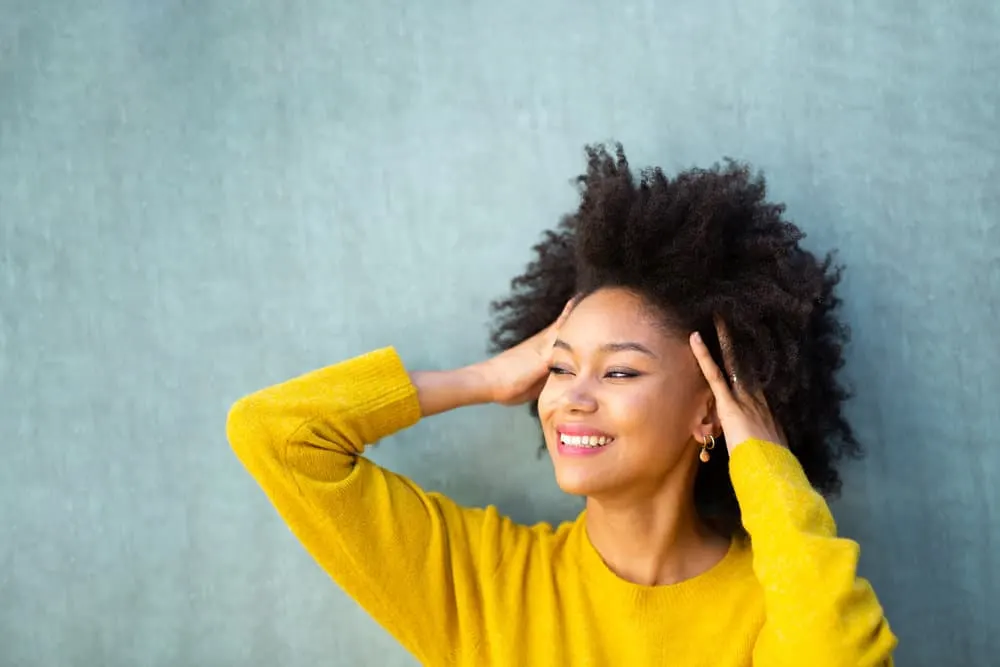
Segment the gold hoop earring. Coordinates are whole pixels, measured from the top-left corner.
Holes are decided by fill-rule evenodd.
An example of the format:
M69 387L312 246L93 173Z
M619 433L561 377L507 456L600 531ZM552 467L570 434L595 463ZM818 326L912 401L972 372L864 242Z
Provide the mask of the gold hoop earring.
M703 443L700 451L699 458L703 463L707 463L710 459L710 451L714 449L715 445L715 438L710 434L706 434L703 438Z

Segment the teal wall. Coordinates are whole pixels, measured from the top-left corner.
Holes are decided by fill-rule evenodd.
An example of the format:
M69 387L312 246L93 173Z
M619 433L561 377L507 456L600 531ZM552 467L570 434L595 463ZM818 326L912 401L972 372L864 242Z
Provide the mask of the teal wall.
M670 170L733 156L759 165L816 250L837 246L848 269L843 291L854 338L846 373L859 392L850 412L871 455L848 469L844 496L834 507L843 532L863 542L862 571L873 580L901 642L900 665L997 665L1000 609L1000 344L1000 6L994 0L847 2L786 0L371 2L3 1L0 6L0 664L5 666L408 665L413 661L326 578L298 545L228 449L223 425L230 402L253 389L375 347L393 343L413 367L437 368L474 361L485 351L487 306L529 257L529 246L575 202L569 179L582 169L584 143L619 138L636 165L658 163ZM432 419L380 446L377 460L470 504L495 503L521 521L565 518L578 508L555 488L547 461L535 459L536 433L525 412L484 406Z

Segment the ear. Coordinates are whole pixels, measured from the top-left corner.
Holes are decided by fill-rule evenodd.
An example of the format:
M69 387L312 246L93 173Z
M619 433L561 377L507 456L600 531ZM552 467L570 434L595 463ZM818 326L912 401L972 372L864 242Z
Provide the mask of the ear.
M692 436L696 442L700 443L704 441L706 435L711 435L716 438L720 437L722 432L721 423L718 416L715 397L709 389L704 399L699 402L695 417L695 422L692 426Z

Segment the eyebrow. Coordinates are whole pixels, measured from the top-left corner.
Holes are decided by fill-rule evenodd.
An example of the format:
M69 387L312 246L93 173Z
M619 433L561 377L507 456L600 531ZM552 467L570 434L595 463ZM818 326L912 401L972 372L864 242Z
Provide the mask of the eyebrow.
M606 343L600 346L599 350L606 353L610 353L626 351L635 351L657 359L657 355L648 348L640 343L627 341L617 342ZM569 344L561 339L556 339L553 345L557 348L560 348L572 353L574 349Z

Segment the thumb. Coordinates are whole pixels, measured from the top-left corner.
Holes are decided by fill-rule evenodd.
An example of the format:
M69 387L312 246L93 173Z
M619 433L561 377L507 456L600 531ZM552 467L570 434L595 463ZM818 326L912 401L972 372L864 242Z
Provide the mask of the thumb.
M539 333L535 338L538 342L537 352L546 357L551 355L553 346L558 336L558 332L562 327L572 310L575 301L571 299L564 307L557 319Z
M573 309L575 302L575 297L567 302L557 319L548 327L547 331L552 334L553 342L557 332L565 323Z

